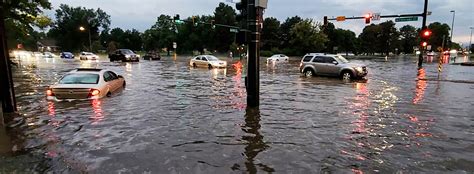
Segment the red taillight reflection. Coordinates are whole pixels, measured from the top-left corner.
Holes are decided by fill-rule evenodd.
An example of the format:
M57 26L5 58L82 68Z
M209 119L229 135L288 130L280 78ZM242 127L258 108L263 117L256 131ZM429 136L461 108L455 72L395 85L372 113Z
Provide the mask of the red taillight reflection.
M46 92L47 96L54 96L54 94L52 90L53 89L48 89Z

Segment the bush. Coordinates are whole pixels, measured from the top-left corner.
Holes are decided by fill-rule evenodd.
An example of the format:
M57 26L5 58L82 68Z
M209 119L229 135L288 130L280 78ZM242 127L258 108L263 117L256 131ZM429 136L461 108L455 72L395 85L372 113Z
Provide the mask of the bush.
M273 52L271 51L264 50L260 51L260 56L265 57L269 57L273 55Z

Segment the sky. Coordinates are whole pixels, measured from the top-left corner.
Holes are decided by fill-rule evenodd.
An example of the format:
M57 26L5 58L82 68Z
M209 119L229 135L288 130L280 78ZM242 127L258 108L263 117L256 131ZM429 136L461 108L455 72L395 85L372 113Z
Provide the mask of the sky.
M155 22L157 17L162 14L166 14L172 16L179 13L182 19L193 15L212 15L219 3L223 2L233 7L236 5L230 2L230 0L50 0L54 10L47 11L47 15L54 18L54 11L61 4L67 4L71 6L82 6L88 8L100 8L111 16L111 28L118 27L125 29L136 29L143 31L151 27ZM310 18L316 21L322 21L324 16L332 17L341 16L362 16L367 13L379 13L382 15L388 15L422 13L423 9L424 0L268 0L268 8L265 10L264 17L274 17L283 22L287 17L291 17L297 15L303 18ZM427 25L432 22L437 22L446 23L451 26L454 13L449 11L455 10L455 15L453 41L463 43L466 47L469 43L471 32L470 27L474 27L474 0L429 0L428 11L433 12L427 19ZM332 21L337 28L349 29L359 34L366 25L364 20L347 20L342 22ZM418 21L412 22L403 22L397 23L397 27L409 24L417 27L421 27L421 16ZM382 19L379 21L371 21L375 24L394 19ZM234 0L235 3L240 0Z

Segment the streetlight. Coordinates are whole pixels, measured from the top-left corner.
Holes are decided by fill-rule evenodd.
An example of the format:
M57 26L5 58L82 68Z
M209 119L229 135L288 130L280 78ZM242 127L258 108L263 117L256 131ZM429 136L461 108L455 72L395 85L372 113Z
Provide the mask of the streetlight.
M450 48L452 48L452 44L453 34L454 26L455 14L455 10L452 10L449 12L453 13L453 16L451 29L450 44Z
M474 27L470 27L471 31L470 40L468 53L471 52L471 51L472 47L471 49L472 43L472 35Z
M92 53L91 44L92 46L91 41L91 33L90 29L88 29L89 39L89 51L91 51ZM87 29L85 27L81 26L79 28L80 31L84 31Z

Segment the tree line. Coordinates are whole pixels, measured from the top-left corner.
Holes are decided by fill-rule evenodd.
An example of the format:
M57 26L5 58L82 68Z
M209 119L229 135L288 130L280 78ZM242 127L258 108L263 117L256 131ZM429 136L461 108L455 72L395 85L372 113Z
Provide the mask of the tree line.
M110 28L110 15L100 9L89 9L82 7L72 7L62 3L55 12L55 21L43 16L39 7L35 12L35 20L16 20L29 25L19 25L15 22L7 22L10 46L20 43L24 44L26 48L34 48L38 40L46 38L54 39L63 51L82 51L89 50L89 33L92 42L91 46L93 53L101 50L112 51L118 48L127 48L136 51L172 51L174 42L178 44L177 52L188 54L194 51L204 53L205 51L226 53L230 51L237 52L240 46L236 42L237 34L222 25L237 26L243 21L237 21L235 8L220 2L212 15L197 15L183 19L185 23L176 23L172 16L163 14L157 17L156 22L148 29L142 32L135 29L125 30L118 28ZM325 26L311 19L304 19L298 16L288 17L283 23L274 17L265 18L262 25L261 44L261 55L266 56L279 53L298 56L311 52L370 54L413 53L415 48L419 46L420 40L419 34L420 29L413 26L406 25L397 30L393 21L388 21L377 24L368 24L358 36L353 31L337 28L331 23ZM428 26L433 33L429 43L434 51L443 45L443 35L445 41L449 40L449 25L435 22ZM46 9L50 9L50 4L45 1L34 1L35 5ZM11 16L15 10L9 10L6 16ZM79 26L85 28L85 30L79 30ZM40 32L31 28L39 28ZM455 48L460 46L454 43Z

